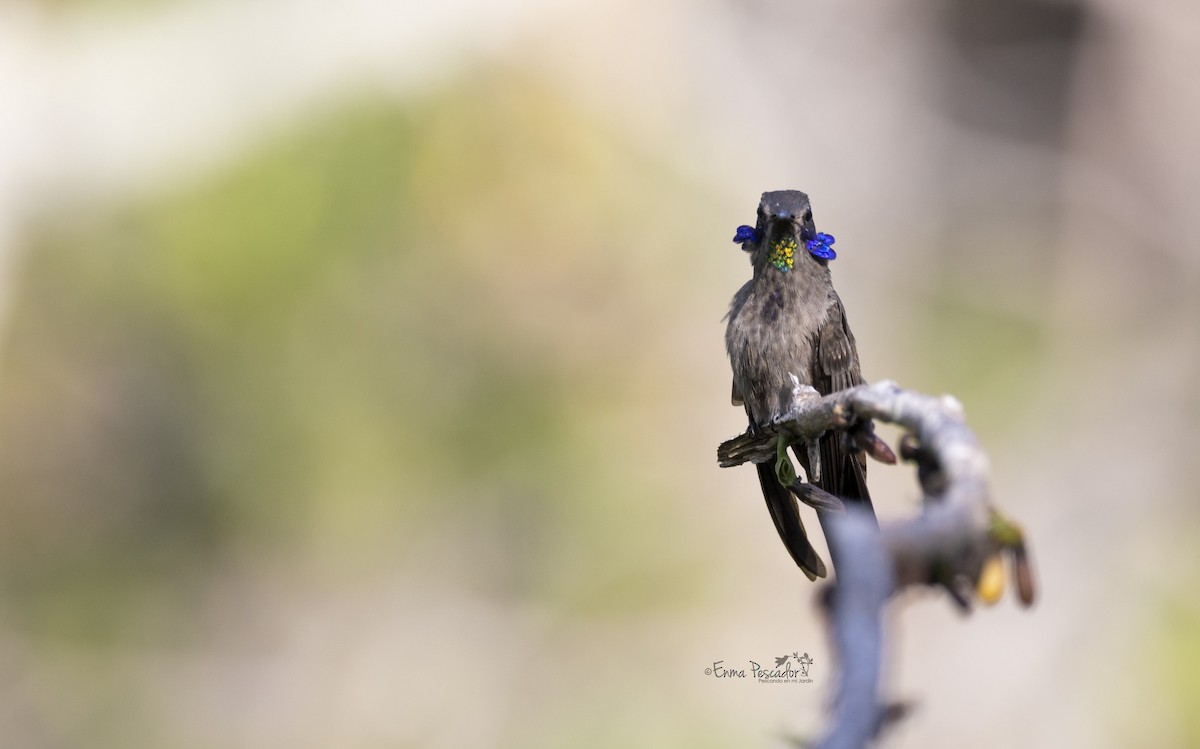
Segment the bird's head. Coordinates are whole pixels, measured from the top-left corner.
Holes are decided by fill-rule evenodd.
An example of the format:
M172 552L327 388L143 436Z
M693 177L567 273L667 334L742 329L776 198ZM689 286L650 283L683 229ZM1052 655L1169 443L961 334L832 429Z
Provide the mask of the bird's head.
M739 227L734 239L750 254L752 263L756 268L770 266L787 273L800 263L813 262L823 266L837 255L832 251L833 237L816 231L809 199L805 193L794 190L764 192L758 208L756 226L752 228L747 226Z

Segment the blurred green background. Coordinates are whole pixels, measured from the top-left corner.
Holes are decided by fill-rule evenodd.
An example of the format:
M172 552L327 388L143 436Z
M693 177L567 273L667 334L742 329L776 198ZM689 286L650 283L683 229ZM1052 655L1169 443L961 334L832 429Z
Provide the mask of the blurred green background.
M959 397L993 461L997 501L1030 534L1044 597L1027 613L1010 601L964 620L935 596L907 595L895 607L888 690L921 706L891 739L896 746L1190 746L1200 743L1200 559L1195 550L1200 356L1195 130L1200 98L1178 79L1194 53L1196 10L1151 3L1136 14L1101 3L871 3L856 10L787 3L505 5L464 0L441 9L356 2L336 13L299 2L16 3L0 14L0 239L0 737L18 747L438 747L763 746L817 733L835 680L811 587L785 556L748 471L716 469L715 445L744 427L729 399L721 315L750 270L729 238L766 189L801 188L812 194L818 225L840 238L835 278L856 331L866 377ZM706 678L712 662L757 663L794 650L814 655L814 685L774 685ZM912 513L916 490L907 470L874 467L871 482L884 520Z

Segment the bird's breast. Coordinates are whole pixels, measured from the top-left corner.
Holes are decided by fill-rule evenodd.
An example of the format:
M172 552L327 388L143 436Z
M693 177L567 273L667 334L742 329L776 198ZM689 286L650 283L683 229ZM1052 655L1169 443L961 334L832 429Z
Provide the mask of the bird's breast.
M735 383L756 422L766 423L789 407L793 374L802 385L813 383L814 340L829 311L824 299L805 298L794 285L773 281L769 277L751 282L735 300L729 319L726 342L733 369Z

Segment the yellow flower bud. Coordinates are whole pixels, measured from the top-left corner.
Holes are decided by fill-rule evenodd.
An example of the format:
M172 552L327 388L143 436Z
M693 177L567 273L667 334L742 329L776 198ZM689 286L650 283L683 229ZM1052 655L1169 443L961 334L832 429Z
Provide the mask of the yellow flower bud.
M1003 564L1000 555L994 555L985 562L977 584L977 594L982 601L989 605L995 604L1003 594L1005 587L1005 576Z

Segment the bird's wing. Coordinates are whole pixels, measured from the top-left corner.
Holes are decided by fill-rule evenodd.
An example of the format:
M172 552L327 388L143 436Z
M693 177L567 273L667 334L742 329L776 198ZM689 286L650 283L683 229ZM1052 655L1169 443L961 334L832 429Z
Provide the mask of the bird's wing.
M831 307L825 323L815 336L816 355L813 370L813 385L823 396L863 383L854 337L848 326L844 308L839 298L834 293ZM830 433L821 439L821 488L838 497L861 500L870 508L870 500L865 481L865 454L846 455L840 434Z
M835 294L826 322L817 335L817 365L814 369L814 386L823 396L863 383L854 337L846 321L845 310L840 300Z

